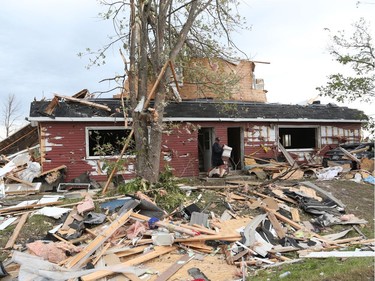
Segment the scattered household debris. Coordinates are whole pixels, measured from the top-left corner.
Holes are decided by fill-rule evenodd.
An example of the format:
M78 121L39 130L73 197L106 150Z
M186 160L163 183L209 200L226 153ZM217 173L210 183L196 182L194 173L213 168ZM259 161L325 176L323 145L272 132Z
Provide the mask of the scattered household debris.
M61 165L43 172L37 145L12 154L1 156L0 171L0 232L15 224L14 230L2 251L10 255L0 266L0 277L23 280L37 280L41 279L64 280L70 279L93 280L115 276L122 280L150 280L165 281L178 274L185 280L245 280L250 267L263 268L296 261L287 257L286 253L297 253L299 258L354 257L374 256L375 239L367 239L356 225L365 225L367 221L347 213L345 204L309 180L325 181L342 178L360 183L374 184L374 159L370 152L374 145L356 146L354 150L343 146L329 152L321 163L312 158L300 163L278 142L277 146L286 162L282 162L271 159L260 159L251 154L245 157L246 180L230 180L230 168L225 185L179 186L187 195L207 189L216 192L226 209L220 213L207 210L210 202L204 207L198 207L199 195L196 200L168 213L140 191L133 195L104 197L115 171L114 168L99 198L100 185L86 173L68 182L63 177L67 166ZM22 229L30 218L35 215L45 216L55 221L44 238L17 245L17 239ZM57 95L44 110L44 114L52 116L62 100L83 104L106 111L112 111L109 107L88 101L89 91L83 90L71 97ZM334 225L340 225L347 229L337 233L323 235L324 229ZM16 196L32 196L39 196L36 200L31 199L15 203L10 200ZM24 137L17 135L17 140L4 144L4 151ZM330 251L334 249L346 249L350 246L358 246L357 251ZM207 180L213 180L218 171L212 170ZM36 129L27 127L26 133L34 136ZM292 185L281 185L282 180L294 180ZM225 156L230 164L230 150L227 146ZM62 198L75 200L74 203L63 204ZM51 197L41 193L46 191L58 192ZM219 265L214 268L201 265L206 263ZM254 211L250 214L241 214L244 209ZM347 236L354 231L361 236ZM149 99L140 105L146 107ZM287 276L286 271L279 278Z
M310 258L343 257L359 257L375 256L373 250L375 239L367 239L356 225L366 225L366 221L344 211L346 206L338 199L317 185L309 181L260 184L250 180L228 181L222 186L180 186L181 191L202 193L205 188L223 199L225 209L221 214L199 207L200 194L191 202L168 214L141 192L128 196L104 197L98 198L87 190L83 191L84 195L75 203L61 204L64 192L53 196L44 196L38 200L28 200L13 206L0 208L0 228L4 229L15 223L16 228L3 251L9 252L9 258L4 261L2 272L6 278L27 278L31 279L48 278L55 280L98 280L102 278L121 277L132 280L152 280L163 281L178 276L184 280L245 280L250 268L264 268L295 261L287 256L288 253L298 253L299 259ZM32 241L20 246L16 243L18 234L27 220L35 214L52 217L55 222L45 239ZM322 236L324 228L338 223L347 228L340 232ZM253 210L253 215L241 213L244 209ZM358 246L356 251L344 250L351 246ZM351 232L361 236L348 236Z

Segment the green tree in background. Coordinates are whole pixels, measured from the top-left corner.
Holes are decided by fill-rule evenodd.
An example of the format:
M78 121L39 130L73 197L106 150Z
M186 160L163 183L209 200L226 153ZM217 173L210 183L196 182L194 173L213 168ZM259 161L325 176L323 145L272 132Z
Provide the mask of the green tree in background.
M318 87L320 95L329 97L341 102L345 102L360 101L364 103L373 103L375 95L375 55L374 44L370 27L366 20L362 18L353 24L354 31L348 36L348 32L342 30L331 36L331 44L329 47L329 51L336 61L348 68L351 73L349 75L340 73L329 75L327 85ZM374 135L375 129L373 116L369 116L369 121L365 128L370 131L371 135Z

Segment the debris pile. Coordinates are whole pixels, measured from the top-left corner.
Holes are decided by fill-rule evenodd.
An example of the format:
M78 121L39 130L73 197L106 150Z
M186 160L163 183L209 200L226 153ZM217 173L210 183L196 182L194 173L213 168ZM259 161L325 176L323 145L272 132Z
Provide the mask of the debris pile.
M196 197L168 214L146 195L140 192L133 195L97 198L89 189L84 192L78 202L63 204L62 199L71 192L43 196L38 200L25 201L13 206L0 209L0 231L12 224L17 225L4 249L9 255L2 265L4 280L40 280L44 279L59 280L99 280L103 278L123 278L120 280L245 280L251 270L295 262L308 258L374 256L374 239L367 239L357 226L367 224L365 220L345 212L345 204L312 182L306 181L286 186L273 183L264 185L259 182L240 180L232 180L220 186L193 186L181 185L180 189L189 194L195 193ZM25 222L35 214L51 217L55 222L44 239L36 239L20 245L15 242ZM343 225L347 229L324 236L324 229L333 225ZM219 201L201 202L204 191L215 192ZM334 251L353 245L360 247L357 251ZM215 205L222 202L225 209L219 213ZM346 237L350 231L358 234Z
M334 159L338 157L335 153L332 157L333 153L341 152L339 160L328 160L315 155L315 159L313 158L300 164L298 164L287 150L279 143L279 148L287 162L282 162L271 159L269 161L265 159L261 159L251 155L245 157L245 165L244 169L247 174L254 176L254 178L263 181L269 179L297 180L310 179L316 179L320 181L328 180L341 179L351 180L360 183L375 183L373 146L365 146L365 148L354 150L350 152L341 147L329 151L325 154ZM357 155L358 151L365 154ZM356 157L361 155L361 159Z

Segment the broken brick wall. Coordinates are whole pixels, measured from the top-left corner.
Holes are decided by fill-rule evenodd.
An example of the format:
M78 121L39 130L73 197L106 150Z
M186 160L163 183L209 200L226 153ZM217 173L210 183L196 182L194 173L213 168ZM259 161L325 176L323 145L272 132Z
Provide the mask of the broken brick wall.
M262 84L260 88L257 88L261 85L256 85L254 73L255 67L255 62L243 60L233 63L220 59L197 58L191 60L188 65L183 71L183 83L180 87L180 95L183 100L200 99L198 98L226 99L244 101L259 102L263 103L267 102L266 92L263 88Z

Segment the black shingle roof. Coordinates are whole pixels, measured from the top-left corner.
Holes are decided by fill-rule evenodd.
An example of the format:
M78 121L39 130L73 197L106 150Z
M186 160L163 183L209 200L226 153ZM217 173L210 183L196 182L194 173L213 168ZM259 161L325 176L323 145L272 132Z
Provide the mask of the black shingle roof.
M168 104L165 110L165 117L174 118L199 118L203 119L226 118L242 118L253 119L257 118L264 119L303 119L326 120L365 120L367 118L362 111L345 107L340 107L332 104L324 105L319 104L307 105L296 105L269 103L228 102L220 102L208 100L202 101L183 101L179 103L172 103ZM121 107L120 101L115 99L97 99L89 101L108 106L112 109L110 112L85 105L75 102L60 102L53 114L52 118L65 117L75 118L106 117L123 117L122 113L117 110ZM43 113L50 101L35 101L31 103L30 113L30 117L34 118L50 116Z

